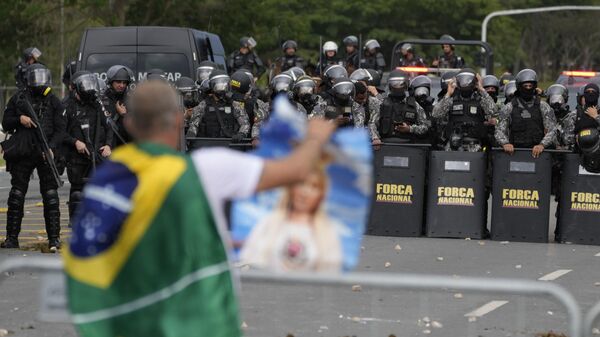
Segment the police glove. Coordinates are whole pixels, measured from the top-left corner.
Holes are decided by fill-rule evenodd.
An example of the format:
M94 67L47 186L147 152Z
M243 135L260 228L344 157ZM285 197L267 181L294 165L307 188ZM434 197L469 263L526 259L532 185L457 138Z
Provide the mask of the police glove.
M238 133L232 136L232 142L235 143L241 143L244 139L244 134L240 133Z

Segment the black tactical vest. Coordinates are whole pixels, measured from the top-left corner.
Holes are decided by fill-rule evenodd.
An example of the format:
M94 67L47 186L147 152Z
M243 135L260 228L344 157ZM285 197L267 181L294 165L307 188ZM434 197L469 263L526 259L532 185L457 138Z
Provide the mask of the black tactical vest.
M402 133L396 132L394 126L398 124L405 123L409 125L413 125L417 123L417 105L415 100L412 96L405 99L396 98L388 95L382 103L380 107L380 116L379 133L382 138L399 138L413 140L415 135L408 133Z
M519 98L515 97L511 102L512 106L510 132L510 142L516 147L530 148L537 145L541 142L545 135L542 114L540 106L540 99L536 97L533 106L529 107Z
M465 137L473 138L479 140L482 144L486 143L487 138L486 129L484 124L485 118L485 113L481 106L481 96L475 94L466 99L461 97L460 93L456 93L453 98L453 103L449 112L449 121L446 127L446 138L449 139L452 133L457 133L461 134Z
M217 102L208 98L205 112L198 133L198 137L221 138L230 138L235 134L238 129L231 104L223 102Z

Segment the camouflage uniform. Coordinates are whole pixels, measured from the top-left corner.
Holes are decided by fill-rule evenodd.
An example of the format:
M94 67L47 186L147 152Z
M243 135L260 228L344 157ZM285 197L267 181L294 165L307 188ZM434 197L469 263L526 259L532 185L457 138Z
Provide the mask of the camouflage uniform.
M573 150L575 146L576 141L575 134L575 129L577 117L577 109L567 114L560 122L557 128L560 144L568 149ZM600 130L600 115L594 119L598 122L598 127Z
M352 101L351 107L351 111L353 123L355 128L361 128L365 126L365 111L363 107L359 104L354 101ZM308 118L321 117L326 117L326 113L329 111L333 113L339 108L329 104L324 100L324 104L322 105L322 109L317 109L320 111L313 110L313 113Z
M234 101L230 104L233 111L232 112L239 126L237 133L242 133L246 138L249 134L250 130L250 124L248 116L242 103L240 102ZM204 116L207 111L207 101L205 100L199 103L200 104L193 108L191 117L189 123L189 128L187 133L187 137L196 137L198 133L198 129ZM208 99L213 99L209 97Z
M542 101L540 104L540 108L543 121L543 125L545 130L545 134L540 144L547 148L554 144L556 138L557 128L557 124L553 110L547 103ZM513 109L513 105L510 101L503 108L500 113L498 125L496 127L495 136L496 140L500 146L510 143L510 137L511 113Z
M260 136L260 129L263 123L267 120L269 116L270 108L269 104L257 98L254 109L255 119L251 131L251 139L258 139Z
M417 123L410 126L410 133L417 135L422 135L426 134L431 127L431 122L427 118L425 110L416 102L417 116ZM376 110L372 111L368 125L369 131L373 140L377 139L381 139L379 132L380 120L381 115L380 112L381 105L383 102L383 98L379 103ZM378 96L385 97L380 95Z

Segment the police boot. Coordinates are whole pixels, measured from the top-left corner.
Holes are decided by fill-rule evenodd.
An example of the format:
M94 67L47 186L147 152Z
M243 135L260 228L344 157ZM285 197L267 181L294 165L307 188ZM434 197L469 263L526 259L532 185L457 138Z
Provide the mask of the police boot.
M59 199L57 191L53 189L42 193L43 200L44 204L44 215L46 227L46 230L49 242L49 249L52 251L57 251L60 247L60 220Z
M17 189L12 188L9 194L8 202L7 219L7 223L6 228L7 236L4 242L0 244L0 248L19 248L18 236L21 229L21 224L23 216L23 210L24 200L25 194L21 191Z
M84 194L80 191L73 191L70 193L68 205L69 215L69 226L71 227L74 222L76 216L76 212L81 202L83 195Z

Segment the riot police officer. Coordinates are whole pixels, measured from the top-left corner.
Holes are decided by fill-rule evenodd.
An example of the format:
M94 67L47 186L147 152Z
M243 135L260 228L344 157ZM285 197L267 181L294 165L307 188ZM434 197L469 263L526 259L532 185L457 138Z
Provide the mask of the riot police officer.
M399 61L398 66L403 67L425 67L425 63L423 59L417 55L416 56L414 48L411 43L406 43L401 46L401 57Z
M426 134L430 127L430 123L427 119L424 109L419 105L414 97L408 95L409 85L409 74L400 70L395 70L390 73L388 80L389 92L381 104L379 109L379 113L372 115L369 124L373 145L380 145L382 141L398 143L417 143L417 136L422 136Z
M186 137L230 138L235 142L240 142L249 135L250 127L248 116L245 110L239 103L232 100L230 89L230 78L224 70L216 69L211 72L209 80L210 95L197 106L193 110L189 128Z
M465 67L465 63L463 58L455 54L455 46L451 43L456 40L451 36L446 34L439 38L447 42L441 46L443 52L444 53L432 62L432 66L442 68L451 68L460 69Z
M131 137L125 128L123 123L127 110L125 102L129 86L133 83L134 79L133 71L127 67L122 65L114 65L107 70L107 78L106 80L107 88L102 99L104 105L112 121L108 121L113 127L113 143L111 147L113 149L130 141Z
M505 90L505 86L510 82L515 80L515 78L513 74L509 72L506 72L502 74L499 80L500 84L500 86L499 90L502 92L506 91Z
M333 65L344 65L337 55L338 51L338 45L332 41L328 41L323 44L322 50L322 54L318 64L317 63L316 72L318 75L322 75L324 71L328 66Z
M428 76L420 75L415 77L410 81L409 92L410 96L414 97L418 104L422 107L425 112L430 128L427 133L419 136L418 137L420 141L434 145L438 142L436 138L438 127L437 123L433 119L431 115L433 110L434 102L434 98L430 96L430 93L432 81Z
M442 99L443 99L447 92L449 83L453 82L457 72L452 71L448 71L443 73L440 78L440 87L441 89L437 96L436 101L439 101L438 102Z
M485 126L497 124L494 116L496 112L496 107L492 99L483 88L480 77L472 69L466 68L456 74L455 81L449 82L446 95L434 107L432 115L438 122L445 126L444 134L446 151L459 151L480 152L487 144L488 139Z
M552 84L546 91L547 102L553 110L556 118L560 122L570 111L568 104L568 89L564 85L558 84Z
M67 128L65 137L63 142L68 150L67 155L67 172L69 181L71 185L69 199L69 218L72 223L78 206L83 198L82 190L87 180L94 170L103 160L111 154L112 131L105 122L104 108L98 98L99 86L95 75L86 71L80 71L74 75L73 85L75 89L75 103L69 106L65 111Z
M335 64L333 65L329 65L325 70L322 76L322 80L320 84L319 93L324 99L328 98L331 94L331 89L333 86L335 80L341 78L347 78L348 74L345 68L340 65Z
M517 92L512 100L504 106L500 113L500 119L495 131L496 140L503 148L505 152L513 154L515 147L526 148L532 148L532 156L536 158L547 148L554 144L556 133L556 120L552 108L545 102L541 101L537 93L537 74L532 69L524 69L519 72L516 77Z
M240 48L229 56L228 63L228 69L230 74L240 69L245 69L250 71L257 80L266 70L262 61L255 51L254 49L257 44L253 37L242 37L240 40Z
M260 130L262 123L268 119L269 113L269 105L253 94L253 75L241 70L239 70L231 75L231 85L233 104L244 109L249 119L251 126L251 131L250 135L254 146L258 146L260 135Z
M374 39L369 39L365 44L363 48L363 57L361 60L360 68L367 69L373 69L378 72L380 77L382 76L386 65L385 59L383 55L380 51L381 46L378 41Z
M2 144L8 171L11 175L11 189L8 196L7 222L6 228L7 236L5 241L0 246L4 248L19 248L18 237L24 212L24 204L30 178L34 170L38 172L44 207L44 217L50 250L57 250L60 246L60 221L59 198L57 191L59 182L52 172L53 158L43 154L42 149L43 145L42 131L51 150L54 154L64 138L65 121L62 115L63 109L60 101L51 91L51 73L46 67L40 64L33 64L28 66L25 78L27 87L17 92L7 103L2 122L3 129L11 134L10 138ZM32 111L36 116L31 116Z
M27 84L26 79L27 67L32 64L37 63L42 54L40 50L35 47L29 47L24 50L20 61L15 67L15 79L16 85L18 89L22 89L26 88Z
M217 64L211 61L201 61L196 71L196 82L198 86L199 96L200 101L204 100L208 94L208 80L212 71L218 68Z
M189 127L189 120L191 117L193 110L200 102L200 94L197 83L189 77L182 76L175 82L175 86L180 95L181 95L184 109L184 120L185 122L184 129L186 132Z
M322 97L316 94L316 83L311 77L307 76L300 76L296 81L292 89L293 91L293 96L295 101L302 106L307 113L309 117L323 115L324 113L325 102L323 101Z
M377 79L373 76L378 76L377 72L373 70L371 72L367 69L358 69L351 74L349 79L355 83L355 92L356 90L355 101L356 109L364 109L365 121L367 124L371 119L372 115L379 113L380 106L383 99L383 97L374 85Z
M282 45L283 55L276 59L274 63L275 71L274 73L275 75L288 70L293 67L297 67L303 69L305 65L304 59L296 54L298 46L296 41L292 40L286 40Z
M600 89L598 85L594 83L589 83L583 87L583 92L581 95L581 100L582 104L563 118L562 144L569 149L574 149L578 151L576 139L576 135L585 130L597 128L600 128L600 118L598 115L598 98L600 95Z
M330 90L330 95L324 98L325 106L323 113L324 117L328 119L333 120L337 123L339 127L353 127L360 128L365 126L365 112L361 109L357 109L357 106L354 100L355 92L355 88L354 83L345 77L335 79L331 89Z
M359 50L359 41L357 37L353 35L351 35L344 38L343 42L345 49L345 53L344 66L349 74L355 70L359 68L359 57L360 59L358 48Z
M516 83L514 80L510 81L504 86L503 90L505 99L504 104L505 105L511 101L514 97L517 91L517 88Z
M493 75L487 75L482 78L482 83L483 87L490 96L493 99L494 103L498 104L498 98L500 87L500 83L498 79Z

